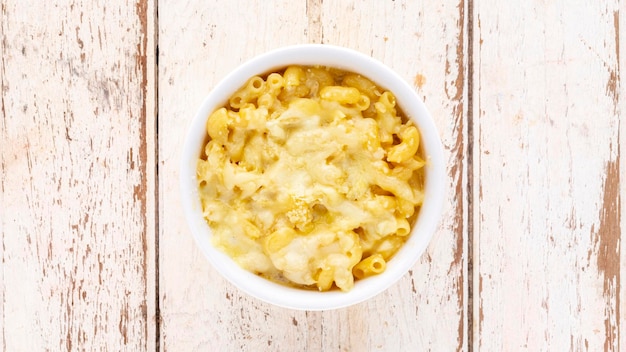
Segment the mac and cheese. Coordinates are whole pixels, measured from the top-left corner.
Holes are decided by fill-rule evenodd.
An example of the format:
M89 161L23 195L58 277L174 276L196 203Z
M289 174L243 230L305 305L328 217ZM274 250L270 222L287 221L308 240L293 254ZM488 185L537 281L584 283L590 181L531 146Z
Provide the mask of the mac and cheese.
M386 264L404 243L423 198L423 160L419 146L419 131L412 122L402 118L392 93L382 89L368 79L356 74L323 67L291 66L282 71L253 77L229 99L226 105L209 115L206 125L209 139L197 166L197 173L203 214L213 231L212 243L229 255L243 268L275 281L300 287L313 287L325 292L335 286L344 291L351 290L355 281L385 271Z

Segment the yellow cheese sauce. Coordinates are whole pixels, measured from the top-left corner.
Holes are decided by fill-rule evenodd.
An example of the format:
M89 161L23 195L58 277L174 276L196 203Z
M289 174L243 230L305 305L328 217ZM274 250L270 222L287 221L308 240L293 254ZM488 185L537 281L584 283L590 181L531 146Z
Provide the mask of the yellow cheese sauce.
M366 78L352 73L321 67L291 66L282 71L250 79L246 85L236 92L226 105L212 113L207 120L208 141L202 157L198 160L197 171L203 213L213 232L212 241L215 246L229 255L243 268L280 283L325 291L336 287L344 291L351 290L355 280L383 272L386 263L405 242L423 199L424 165L417 127L401 115L393 94L380 88Z

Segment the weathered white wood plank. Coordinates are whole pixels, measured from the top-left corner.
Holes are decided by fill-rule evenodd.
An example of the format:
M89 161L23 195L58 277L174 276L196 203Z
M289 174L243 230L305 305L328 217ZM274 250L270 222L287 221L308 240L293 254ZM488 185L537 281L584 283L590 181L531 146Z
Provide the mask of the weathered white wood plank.
M574 350L579 351L620 350L620 326L624 313L620 309L621 270L624 266L620 236L620 192L624 193L623 163L620 172L620 111L624 105L620 93L619 36L619 18L618 1L535 1L523 2L477 1L474 5L474 151L474 269L476 273L474 346L476 350Z
M149 329L146 274L148 238L147 229L147 154L146 135L146 1L97 1L47 2L2 0L0 25L2 36L0 141L0 227L2 239L2 275L0 285L2 296L2 349L7 351L72 350L146 350Z
M324 43L343 45L369 54L385 63L413 84L429 108L439 128L448 161L449 182L447 192L447 200L439 230L425 255L409 274L389 290L368 302L347 309L348 316L354 316L359 325L349 327L354 344L343 345L345 338L338 329L328 331L325 337L331 348L345 347L349 350L466 350L467 261L463 254L467 247L466 226L466 155L467 139L465 106L466 96L466 78L465 33L467 4L463 1L426 2L390 1L371 2L365 1L342 2L338 1L323 1L321 37ZM339 321L339 326L346 326L341 312L322 312L309 315L320 315L322 320ZM366 335L360 336L362 330L369 331Z
M213 350L218 351L257 351L283 349L304 350L307 345L306 316L305 312L294 312L270 306L240 293L211 267L196 246L182 213L179 194L179 162L183 141L188 125L205 96L218 81L243 61L272 48L305 42L308 21L306 3L285 0L262 2L238 1L217 1L209 3L194 1L162 1L159 5L159 64L158 68L159 138L159 282L161 325L161 351Z
M465 154L467 146L465 104L466 93L465 76L467 58L464 54L466 4L460 0L435 4L420 4L406 1L366 2L311 1L304 3L277 1L260 4L238 1L221 1L208 5L192 2L161 2L159 9L159 180L160 275L161 349L166 350L275 350L281 346L290 350L402 350L423 349L466 350L467 264L463 252L467 246L465 196L466 175ZM321 42L351 47L369 54L386 63L415 85L431 110L441 131L449 161L450 182L448 200L440 229L423 259L401 282L379 297L351 308L328 312L297 312L270 306L241 294L212 269L195 246L183 218L178 193L178 160L187 126L203 98L216 82L243 60L275 47L304 42Z

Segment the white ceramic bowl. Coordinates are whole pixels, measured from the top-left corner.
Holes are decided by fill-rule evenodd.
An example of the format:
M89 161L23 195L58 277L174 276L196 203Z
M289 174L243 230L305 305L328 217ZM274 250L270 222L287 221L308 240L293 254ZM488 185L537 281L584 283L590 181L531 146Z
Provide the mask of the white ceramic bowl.
M384 291L406 274L426 249L439 221L444 195L444 185L446 177L441 142L435 125L424 104L413 88L392 70L373 58L352 50L336 46L311 44L285 47L260 55L241 65L216 85L203 102L193 120L186 137L182 155L181 174L181 188L183 209L195 240L214 268L235 286L252 296L275 305L294 309L311 310L326 310L349 306L366 300ZM425 200L407 242L388 263L385 272L376 276L356 281L353 289L348 292L334 291L320 292L287 287L264 279L239 267L230 257L211 245L211 229L202 217L196 178L196 166L205 142L206 135L205 124L210 113L225 104L231 95L251 77L278 70L292 64L329 66L357 73L369 78L380 86L394 93L398 104L406 115L415 122L419 129L427 160L425 175Z

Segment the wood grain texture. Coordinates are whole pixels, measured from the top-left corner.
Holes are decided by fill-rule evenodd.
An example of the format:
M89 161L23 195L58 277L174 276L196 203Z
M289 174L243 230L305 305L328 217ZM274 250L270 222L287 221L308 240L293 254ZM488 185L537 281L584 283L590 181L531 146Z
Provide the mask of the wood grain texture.
M4 351L40 350L217 351L386 351L441 350L621 351L626 349L626 290L621 279L626 269L624 233L626 229L626 134L623 121L626 92L622 71L626 65L626 4L625 0L504 2L495 0L383 1L350 0L264 1L73 0L61 3L0 0L0 347ZM384 62L412 84L428 106L440 131L448 161L448 193L441 224L427 252L405 277L383 294L354 307L326 312L301 312L274 307L244 295L218 275L198 250L183 219L178 188L179 159L186 129L203 98L217 82L240 63L270 49L296 43L327 43L353 48Z
M262 5L239 1L219 1L209 5L193 2L159 3L159 224L160 230L159 279L162 350L237 350L252 351L275 350L281 346L290 350L383 351L424 349L465 350L467 346L466 285L467 262L462 252L467 248L466 227L466 166L464 162L467 145L466 120L466 57L464 53L466 14L467 5L461 1L448 1L437 4L419 4L407 1L349 2L309 0L305 3L274 1ZM223 279L211 268L193 242L182 215L178 190L178 161L186 128L203 98L217 81L244 60L275 47L306 42L336 44L362 51L386 63L413 84L426 101L442 133L451 177L449 183L448 200L440 229L423 259L407 276L385 293L369 301L347 309L324 312L300 312L274 307L243 295ZM235 10L252 6L244 13Z
M146 111L146 1L73 1L64 3L2 0L0 25L2 41L0 139L1 190L0 197L0 228L2 236L2 273L0 287L2 298L2 349L6 351L71 350L146 350L148 343L146 260L147 244L146 195L147 180Z
M624 166L620 143L621 126L620 113L624 105L620 81L620 5L618 1L567 1L506 3L498 1L476 1L474 7L474 88L473 92L474 138L474 219L473 258L476 275L474 300L475 324L473 347L477 350L532 350L619 351L623 349L623 292L620 296L623 257L621 196L624 192Z

